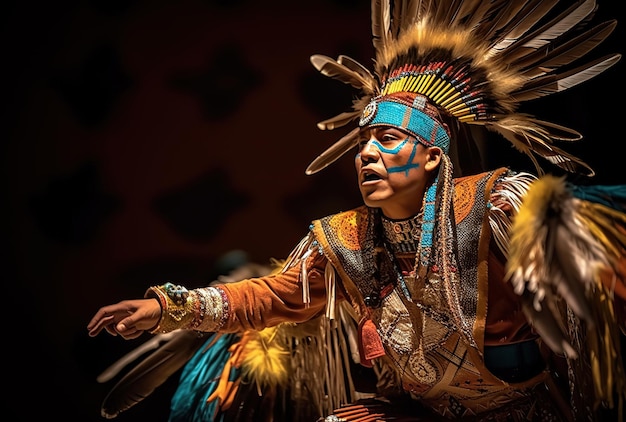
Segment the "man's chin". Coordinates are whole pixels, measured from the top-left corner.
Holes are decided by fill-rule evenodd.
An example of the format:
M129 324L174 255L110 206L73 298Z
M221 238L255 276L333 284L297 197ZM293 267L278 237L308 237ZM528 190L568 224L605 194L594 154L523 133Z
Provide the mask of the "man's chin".
M371 194L362 194L362 198L364 203L369 207L373 208L377 208L382 207L383 204L389 200L389 196L376 193Z

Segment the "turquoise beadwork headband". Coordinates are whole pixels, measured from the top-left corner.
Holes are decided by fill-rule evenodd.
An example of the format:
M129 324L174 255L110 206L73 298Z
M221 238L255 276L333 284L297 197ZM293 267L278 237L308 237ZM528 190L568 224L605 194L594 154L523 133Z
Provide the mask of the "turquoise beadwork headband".
M412 135L421 143L426 146L439 146L447 155L450 145L450 136L446 127L432 115L435 108L429 109L426 97L417 94L412 101L391 95L375 97L364 109L359 122L360 127L390 126L398 128Z

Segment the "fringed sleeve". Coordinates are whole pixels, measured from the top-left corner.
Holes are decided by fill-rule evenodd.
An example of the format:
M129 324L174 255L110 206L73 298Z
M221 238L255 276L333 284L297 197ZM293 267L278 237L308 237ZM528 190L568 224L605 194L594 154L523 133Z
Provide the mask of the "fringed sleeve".
M311 319L323 313L326 306L327 296L325 275L326 259L315 246L312 236L307 235L297 246L286 260L282 268L276 274L215 286L224 292L228 304L229 316L219 330L228 332L252 329L258 330L284 322L300 323Z

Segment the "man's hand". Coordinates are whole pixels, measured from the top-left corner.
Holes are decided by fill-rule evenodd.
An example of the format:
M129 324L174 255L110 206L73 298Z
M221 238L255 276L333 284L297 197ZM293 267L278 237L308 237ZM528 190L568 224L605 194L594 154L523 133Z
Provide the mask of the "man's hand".
M159 322L161 315L161 307L159 301L154 298L142 299L126 300L100 308L88 324L87 328L91 337L95 337L101 332L103 328L110 334L115 336L119 335L128 340L137 338L146 331L152 330Z

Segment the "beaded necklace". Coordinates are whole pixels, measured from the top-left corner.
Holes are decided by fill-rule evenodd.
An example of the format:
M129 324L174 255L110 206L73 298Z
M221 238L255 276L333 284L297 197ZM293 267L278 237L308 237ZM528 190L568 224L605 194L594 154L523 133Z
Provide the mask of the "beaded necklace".
M422 216L422 212L416 215L407 219L399 220L390 219L382 215L381 218L385 238L391 250L394 254L416 252L421 232Z

